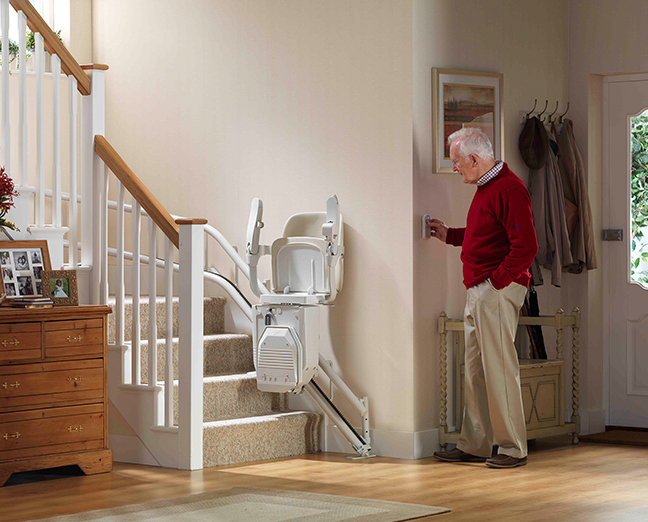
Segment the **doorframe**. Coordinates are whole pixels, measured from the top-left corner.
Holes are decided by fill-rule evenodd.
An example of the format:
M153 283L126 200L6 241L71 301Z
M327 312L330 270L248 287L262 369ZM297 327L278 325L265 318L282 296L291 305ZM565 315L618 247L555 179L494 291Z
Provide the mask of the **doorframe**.
M609 127L610 123L609 104L609 93L610 85L614 83L625 83L643 81L648 82L648 73L631 73L627 74L603 76L603 92L602 125L601 133L602 137L602 213L602 228L607 229L611 228L610 219L610 175L611 171L610 160L610 137ZM603 313L608 315L603 322L603 358L604 362L603 375L603 407L605 411L605 418L606 426L610 425L611 406L610 401L611 385L610 380L610 316L609 312L611 303L610 298L609 269L610 255L608 242L602 241L603 278L602 287L602 299ZM628 236L623 240L628 241ZM623 229L627 228L624 223Z

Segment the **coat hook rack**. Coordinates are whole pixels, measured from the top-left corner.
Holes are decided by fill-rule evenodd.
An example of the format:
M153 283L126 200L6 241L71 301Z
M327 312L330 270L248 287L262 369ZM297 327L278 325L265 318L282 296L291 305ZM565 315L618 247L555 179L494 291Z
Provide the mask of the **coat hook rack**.
M548 100L546 100L545 107L542 112L540 112L537 116L543 123L544 121L544 119L540 117L546 112L548 105Z
M562 124L563 122L564 117L567 113L569 111L570 103L568 100L566 111L563 114L559 115L558 120L559 124Z
M559 101L557 101L555 110L550 114L548 114L547 119L547 124L551 124L553 122L552 119L553 115L557 112L559 105Z

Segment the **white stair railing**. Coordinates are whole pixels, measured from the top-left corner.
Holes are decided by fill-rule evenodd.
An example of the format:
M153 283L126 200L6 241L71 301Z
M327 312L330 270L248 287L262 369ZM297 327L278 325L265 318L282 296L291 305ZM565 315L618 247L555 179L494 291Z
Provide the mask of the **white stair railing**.
M20 230L15 237L19 239L37 238L50 240L50 255L53 268L61 268L65 262L63 247L63 236L69 228L69 243L76 245L80 236L78 229L80 214L76 199L72 198L64 215L62 192L64 177L69 177L69 192L76 194L78 185L79 134L77 130L78 96L94 99L94 106L104 106L103 93L93 97L90 90L90 79L28 0L0 0L0 38L8 44L11 27L10 5L16 12L19 57L11 56L9 46L4 44L2 52L2 130L0 162L14 181L21 196L16 199L16 209L11 211L11 217L15 219ZM34 31L34 71L27 71L27 29ZM77 267L79 263L79 250L71 249L67 260L68 266ZM64 155L60 145L66 138L70 145L65 174L63 171ZM62 91L68 82L68 112L64 111ZM52 72L45 72L45 52L51 55ZM10 125L12 110L17 110L17 130ZM9 65L13 58L18 66L18 74L10 74ZM92 251L85 256L87 267L92 267ZM86 217L92 222L92 206L87 206ZM83 244L88 248L93 234L87 234ZM51 205L46 199L46 191L52 192ZM46 91L51 88L51 101L46 101ZM27 110L30 105L36 108L32 117ZM14 157L11 149L17 145L18 154ZM91 136L100 131L94 127L90 132ZM91 117L82 114L85 120L92 121ZM46 131L47 123L51 122L51 130ZM32 206L30 195L35 194ZM51 143L51 153L46 144ZM84 177L88 178L88 172L83 172ZM88 148L92 151L92 140Z
M102 238L100 242L101 250L98 280L107 285L100 293L102 304L107 304L109 294L116 294L116 342L125 347L125 296L124 273L127 258L131 261L132 314L130 352L131 382L121 384L133 388L148 389L155 394L153 417L153 426L173 431L173 400L174 376L178 381L178 466L183 469L202 469L202 420L203 404L202 389L203 367L203 261L205 220L174 220L152 195L103 136L95 136L95 151L105 177L102 181L100 208ZM166 307L165 355L166 363L163 382L157 380L157 265L164 267L165 279L164 292ZM173 302L174 244L179 248L179 331L178 376L173 373ZM109 249L107 235L108 209L112 206L108 199L109 190L108 171L104 169L104 164L117 178L116 227L115 250ZM142 384L141 324L140 296L148 291L147 372L147 385ZM132 199L130 210L132 245L130 254L125 251L124 242L125 219L127 214L124 200L127 191ZM108 287L108 257L112 252L116 257L117 280L112 293ZM148 244L146 255L142 252L142 213L147 214ZM158 259L157 237L160 230L165 236L165 259ZM148 288L142 293L142 284L146 280Z

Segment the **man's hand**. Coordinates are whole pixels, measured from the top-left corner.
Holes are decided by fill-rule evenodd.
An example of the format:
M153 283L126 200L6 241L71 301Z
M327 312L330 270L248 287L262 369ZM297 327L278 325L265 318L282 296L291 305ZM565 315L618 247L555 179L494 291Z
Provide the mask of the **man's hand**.
M446 242L447 234L449 227L443 222L437 219L432 219L428 224L430 230L431 236L436 238L445 243Z

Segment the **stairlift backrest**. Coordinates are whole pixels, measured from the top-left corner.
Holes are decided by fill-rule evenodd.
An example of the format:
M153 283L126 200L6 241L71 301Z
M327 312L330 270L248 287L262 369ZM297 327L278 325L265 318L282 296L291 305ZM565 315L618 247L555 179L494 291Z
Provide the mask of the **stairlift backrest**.
M322 225L326 222L327 218L326 212L307 212L296 214L290 217L287 221L284 226L282 237L297 240L302 243L306 243L310 242L322 250L322 255L325 256L326 252L326 243L323 238L322 231ZM342 290L344 273L344 259L343 257L338 260L335 270L336 288L338 293ZM338 215L340 220L339 227L338 247L344 247L344 222L342 214ZM283 291L277 285L276 272L277 258L275 255L275 247L273 243L272 251L273 249L273 278L274 286L278 292ZM326 289L329 282L325 281ZM323 262L325 266L324 257Z

